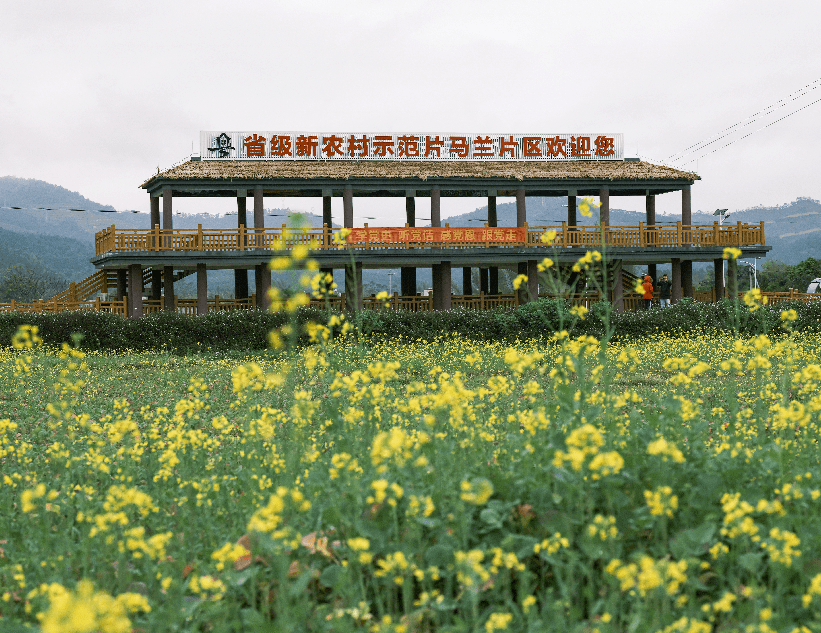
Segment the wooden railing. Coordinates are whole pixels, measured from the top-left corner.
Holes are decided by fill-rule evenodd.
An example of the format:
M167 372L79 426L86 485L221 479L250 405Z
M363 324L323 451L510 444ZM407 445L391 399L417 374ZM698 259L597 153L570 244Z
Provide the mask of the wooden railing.
M36 300L32 302L18 302L0 303L0 312L34 312L49 313L76 310L94 310L114 313L127 316L126 300L102 301L99 297L92 301L74 301ZM396 294L386 299L378 299L373 295L363 298L364 309L385 309L417 312L433 310L432 296L403 296ZM462 307L473 310L484 310L499 307L514 307L518 305L516 295L480 295L451 295L451 308ZM208 311L248 310L256 308L256 296L245 299L226 299L216 296L208 301ZM810 294L791 290L787 292L762 292L770 305L793 301L803 302L821 300L821 293ZM311 297L309 306L344 311L350 307L346 297L343 293L321 299ZM602 298L599 292L568 295L539 294L543 298L554 298L563 297L573 304L590 308ZM174 311L192 316L197 315L197 299L175 297ZM624 310L638 310L644 307L640 294L624 293ZM164 310L162 300L143 299L143 315ZM702 302L714 302L714 291L694 291L694 300ZM739 292L739 299L744 296L745 292Z
M522 238L508 239L503 226L490 232L486 241L433 240L434 233L421 230L407 230L394 227L367 227L355 230L356 242L351 234L345 240L339 235L341 230L328 227L313 229L268 228L252 229L241 226L236 229L203 229L201 224L197 229L160 229L158 224L152 229L118 229L113 225L95 234L95 255L112 252L161 251L290 250L297 246L306 246L313 251L336 250L348 248L372 250L406 248L453 248L524 247L550 249L554 247L602 248L602 244L612 247L676 247L685 246L738 247L765 244L764 221L758 224L712 225L648 225L607 227L555 226L523 227ZM478 234L490 227L447 227L451 236L469 231ZM542 241L542 236L549 231L557 232L551 245ZM405 237L385 241L381 236L389 232Z

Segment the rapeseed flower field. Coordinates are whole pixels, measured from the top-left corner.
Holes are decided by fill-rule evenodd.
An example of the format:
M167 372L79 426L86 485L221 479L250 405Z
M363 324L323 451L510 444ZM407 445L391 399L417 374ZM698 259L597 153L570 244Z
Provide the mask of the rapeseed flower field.
M789 332L790 314L781 334L742 339L721 333L608 342L556 333L551 339L506 345L449 338L428 342L367 341L351 334L332 339L323 325L312 327L313 346L289 349L287 332L271 339L283 349L241 358L140 353L85 354L77 348L43 349L33 328L24 329L0 353L0 630L57 633L88 631L517 631L790 632L821 631L821 467L818 449L821 371L821 335Z

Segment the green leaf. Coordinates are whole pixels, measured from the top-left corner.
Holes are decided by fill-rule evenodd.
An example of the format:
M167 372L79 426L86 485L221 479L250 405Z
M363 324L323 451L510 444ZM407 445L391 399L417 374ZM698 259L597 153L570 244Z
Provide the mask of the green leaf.
M738 562L741 567L746 570L754 574L758 573L763 556L763 552L750 552L739 556Z
M339 565L330 565L323 570L319 580L321 584L327 587L332 588L343 578L345 570L346 569ZM306 571L303 576L310 572Z
M706 521L697 527L679 532L673 536L670 542L670 550L677 559L681 559L689 557L702 555L709 547L716 530L715 524L711 521Z
M453 562L454 556L453 549L447 545L437 544L427 549L425 553L425 559L429 565L436 566L440 568L444 568Z

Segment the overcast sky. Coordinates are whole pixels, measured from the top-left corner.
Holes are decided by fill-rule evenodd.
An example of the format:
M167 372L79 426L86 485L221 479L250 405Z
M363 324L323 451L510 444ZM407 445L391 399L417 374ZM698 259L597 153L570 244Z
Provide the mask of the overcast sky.
M821 102L821 60L821 1L692 0L687 3L655 0L493 1L251 2L223 0L114 2L106 0L0 0L0 174L46 180L120 209L149 210L148 197L138 184L197 150L200 130L237 130L516 133L623 132L626 153L661 162L776 103L784 106L708 147L713 150L802 107L807 108L725 148L681 166L702 176L692 189L694 211L782 204L803 196L821 199ZM383 225L403 221L403 200L357 200L356 213L375 215ZM233 210L231 200L206 202L196 199L181 200L175 207L184 212ZM482 199L442 199L443 216L465 212L485 203ZM321 200L266 199L266 207L284 206L321 213ZM680 193L659 196L657 211L680 213ZM644 209L642 198L613 198L613 208ZM807 84L815 90L779 104ZM334 214L341 216L341 201L335 201Z

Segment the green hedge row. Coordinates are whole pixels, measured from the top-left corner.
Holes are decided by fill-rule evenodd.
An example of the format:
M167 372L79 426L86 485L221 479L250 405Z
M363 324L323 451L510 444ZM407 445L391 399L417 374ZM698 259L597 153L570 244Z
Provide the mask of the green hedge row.
M670 308L607 315L607 305L596 304L584 320L576 319L561 301L543 299L514 309L502 308L485 311L458 309L442 312L421 312L367 311L347 317L359 325L365 335L407 340L427 340L451 333L478 340L507 340L544 337L563 327L575 335L588 334L598 337L604 336L608 317L615 337L638 337L661 333L684 333L708 329L738 331L743 334L755 334L780 329L780 311L791 308L796 310L798 318L792 325L797 330L821 331L821 302L780 304L750 313L744 305L726 300L715 304L699 303L685 300ZM267 347L267 332L284 325L289 318L286 314L255 311L216 312L200 317L189 317L173 313L159 312L140 319L131 320L107 313L86 311L51 314L25 313L0 313L0 344L8 344L20 324L38 325L42 339L52 345L70 342L73 334L81 334L83 348L89 350L166 350L177 354L209 350L258 350ZM327 311L304 307L295 317L299 325L309 322L327 323L330 315Z

